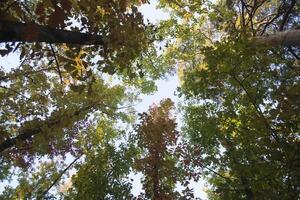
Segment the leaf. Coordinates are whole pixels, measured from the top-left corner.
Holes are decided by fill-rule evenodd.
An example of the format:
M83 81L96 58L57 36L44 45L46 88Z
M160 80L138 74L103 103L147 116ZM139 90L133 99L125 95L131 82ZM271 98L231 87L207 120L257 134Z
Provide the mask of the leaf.
M102 71L105 73L107 73L111 75L113 75L115 73L115 69L111 66L107 65L104 67L103 67Z
M86 87L86 85L71 85L70 88L72 91L77 92L81 94L83 92Z

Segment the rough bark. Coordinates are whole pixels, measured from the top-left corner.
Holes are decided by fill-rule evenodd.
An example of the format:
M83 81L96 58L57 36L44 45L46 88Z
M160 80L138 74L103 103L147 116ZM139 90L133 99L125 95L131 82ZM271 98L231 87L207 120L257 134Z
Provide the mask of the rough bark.
M282 32L278 32L272 35L263 36L257 37L254 38L255 42L266 45L273 46L296 46L300 47L300 29L295 29L297 30L290 30Z
M42 26L35 23L25 23L0 20L0 43L3 42L36 42L59 43L77 44L84 45L90 44L99 45L103 45L104 43L102 37L98 35L82 33L73 31L69 31L56 29L49 26Z

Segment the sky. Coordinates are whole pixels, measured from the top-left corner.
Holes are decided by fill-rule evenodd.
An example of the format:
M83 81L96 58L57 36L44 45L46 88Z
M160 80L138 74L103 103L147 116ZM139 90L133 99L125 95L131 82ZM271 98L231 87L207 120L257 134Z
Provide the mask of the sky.
M142 102L136 106L137 111L141 112L146 111L148 110L149 106L150 106L154 103L158 104L162 99L167 98L173 98L171 99L175 102L179 102L179 98L178 97L174 95L176 91L176 89L179 85L179 81L177 75L173 75L175 76L171 76L166 79L162 80L158 80L156 83L158 89L154 94L150 95L141 95ZM169 17L168 13L156 8L157 1L155 0L151 0L149 4L143 4L139 10L143 13L144 17L144 20L147 21L147 19L152 23L158 23L160 19L161 20L166 19Z
M140 95L141 102L134 107L139 112L146 112L153 103L158 104L161 100L167 98L171 98L177 105L180 101L179 97L175 95L177 88L179 85L179 80L177 74L173 74L175 75L156 81L157 88L158 90L154 93L150 95ZM150 4L146 4L141 6L140 10L143 14L146 22L147 18L151 23L158 23L160 20L168 18L168 13L156 8L157 0L151 0ZM192 182L191 187L194 188L195 196L203 199L207 199L207 196L205 192L205 180L201 180L198 182ZM141 192L142 186L140 182L141 174L130 174L129 178L133 178L133 189L132 191L134 195L138 195ZM0 59L0 66L15 66L18 64L17 60L14 55L10 55L10 56ZM179 190L182 188L178 185L177 189ZM179 125L182 124L179 120L178 123ZM2 190L0 186L0 192ZM180 115L178 118L180 119Z

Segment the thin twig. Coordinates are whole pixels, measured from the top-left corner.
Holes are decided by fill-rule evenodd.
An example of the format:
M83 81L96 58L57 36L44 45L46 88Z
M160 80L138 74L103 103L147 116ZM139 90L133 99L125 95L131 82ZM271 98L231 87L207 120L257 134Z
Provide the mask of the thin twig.
M210 168L201 164L200 165L201 167L206 169L213 173L214 174L222 178L231 182L233 181L228 177L226 177L217 172Z
M241 1L242 6L241 4L241 10L242 24L242 28L245 28L246 24L245 26L245 11L242 0Z
M33 20L35 17L32 13L28 7L25 2L21 2L20 5L21 5L25 8L26 12L30 15Z
M262 119L264 123L266 128L269 130L271 135L275 140L278 144L281 144L281 140L280 139L277 135L278 134L274 133L274 129L272 128L267 120L264 115L260 107L256 103L255 99L252 98L252 96L240 80L232 73L230 75L240 86L243 89L247 96L250 101L250 103L254 106L255 110L260 118Z
M285 24L287 21L291 12L292 12L292 10L296 3L296 0L293 0L291 3L291 4L289 8L285 14L284 15L282 21L281 25L280 23L279 31L282 31L284 28Z
M60 69L60 66L55 52L53 47L51 43L50 42L50 47L54 57L57 67L57 68L59 75L61 83L64 83L62 77Z
M61 178L72 166L73 164L77 162L77 160L78 160L85 154L81 154L81 155L74 159L60 174L52 183L41 195L36 198L38 199L42 199L42 197L44 197L50 190Z
M17 1L13 1L12 3L7 6L7 8L2 12L5 13L10 9L8 8L12 7L16 2L17 4Z
M12 91L13 92L27 99L30 99L27 97L23 94L11 88L10 88L3 86L0 85L0 89L1 88Z
M288 47L289 52L298 60L300 60L300 57L296 54L292 48L293 47Z
M14 78L18 76L27 76L32 74L41 72L50 70L54 70L56 68L52 67L47 67L49 68L44 68L39 70L33 71L24 71L12 73L8 75L1 77L0 76L0 81L6 81L8 79Z

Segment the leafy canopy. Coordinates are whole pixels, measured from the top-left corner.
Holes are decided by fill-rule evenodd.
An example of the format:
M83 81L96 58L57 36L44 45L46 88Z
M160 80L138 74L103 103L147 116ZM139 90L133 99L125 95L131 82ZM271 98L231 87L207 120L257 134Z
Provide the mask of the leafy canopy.
M263 46L256 42L257 38L279 31L293 29L299 26L298 20L299 6L299 1L242 1L218 1L214 3L207 1L161 1L161 6L171 11L171 19L161 22L160 33L163 37L168 39L165 56L171 65L177 67L181 82L180 92L185 99L185 122L184 131L191 143L200 146L203 171L211 183L210 199L294 199L299 197L299 173L297 169L299 162L299 115L297 111L299 107L299 47L281 47Z

